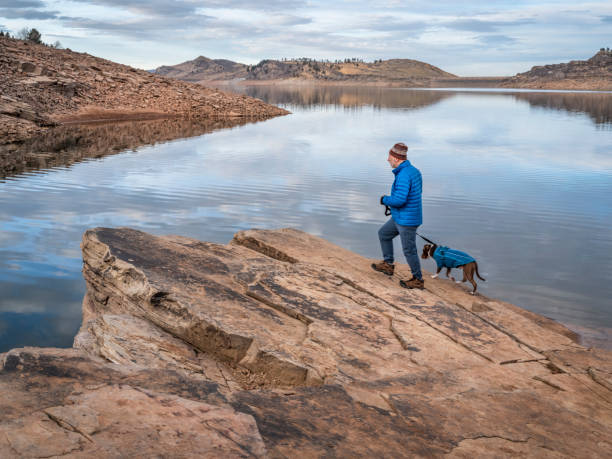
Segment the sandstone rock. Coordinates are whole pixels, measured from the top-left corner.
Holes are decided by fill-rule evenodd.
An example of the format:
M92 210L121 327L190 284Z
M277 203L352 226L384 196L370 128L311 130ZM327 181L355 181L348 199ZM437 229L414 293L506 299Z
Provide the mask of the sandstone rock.
M469 295L465 290L440 280L427 281L425 291L406 291L393 280L371 270L367 259L299 230L250 230L237 233L228 246L174 236L157 237L129 229L99 228L85 232L82 244L87 291L83 305L83 324L72 350L13 350L1 357L0 390L9 395L0 404L0 412L7 414L0 423L0 450L13 455L162 455L172 447L175 455L302 457L457 457L521 455L543 457L607 457L612 444L612 353L578 346L564 327L501 302ZM399 265L398 276L409 276L408 267Z
M64 455L71 457L165 457L216 457L228 455L232 457L262 457L266 452L255 423L251 416L237 412L227 404L214 383L181 376L167 369L163 371L122 367L91 358L80 351L26 348L12 351L0 356L0 390L7 396L0 399L0 457L46 457Z
M0 424L0 449L3 457L44 457L57 456L80 457L148 457L155 456L178 457L233 457L264 456L265 447L252 417L238 412L228 406L221 407L172 395L154 392L127 385L101 384L77 389L59 401L62 405L36 407L34 412L3 420ZM3 371L8 371L6 362ZM70 375L61 375L68 380Z

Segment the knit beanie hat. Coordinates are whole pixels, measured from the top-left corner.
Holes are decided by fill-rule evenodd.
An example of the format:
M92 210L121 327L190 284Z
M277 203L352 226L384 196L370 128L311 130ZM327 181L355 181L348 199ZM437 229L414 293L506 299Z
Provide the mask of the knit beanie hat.
M407 159L407 155L408 147L403 143L396 143L391 149L389 152L390 155L397 159L405 160Z

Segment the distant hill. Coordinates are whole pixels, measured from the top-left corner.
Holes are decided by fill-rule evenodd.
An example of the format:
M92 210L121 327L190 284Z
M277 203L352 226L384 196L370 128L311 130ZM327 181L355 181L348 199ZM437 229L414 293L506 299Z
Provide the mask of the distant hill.
M480 77L462 78L427 63L410 59L394 59L365 62L351 58L341 62L318 61L311 59L263 60L256 65L247 65L223 59L211 59L201 56L193 60L172 66L163 66L151 71L159 75L191 82L201 82L241 80L253 83L271 81L305 81L338 83L381 84L393 86L436 87L495 87L545 89L612 90L612 51L603 49L588 60L540 66L536 66L527 72L517 74L513 77Z
M194 60L173 66L163 66L155 69L154 73L187 81L197 82L241 79L253 81L280 80L300 80L350 82L409 82L419 85L423 85L432 79L439 78L455 78L455 76L427 63L409 59L378 60L371 63L355 60L348 60L341 62L318 61L310 59L272 60L264 60L257 64L250 66L226 60L214 60L201 56Z
M499 86L539 89L562 89L595 90L612 90L612 51L603 49L586 61L573 60L567 63L555 64L540 66L535 66L527 72L518 74L501 82Z
M181 80L195 82L205 80L211 81L218 80L227 80L238 79L247 77L247 65L223 59L210 59L199 55L196 59L172 66L162 66L155 69L153 73L164 76Z

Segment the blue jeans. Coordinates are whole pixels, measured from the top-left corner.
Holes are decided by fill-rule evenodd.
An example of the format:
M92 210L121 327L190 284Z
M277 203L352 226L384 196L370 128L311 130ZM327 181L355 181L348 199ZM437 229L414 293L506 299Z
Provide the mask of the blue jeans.
M397 224L391 217L379 230L378 234L381 246L384 261L392 264L394 260L393 240L399 233L404 255L410 267L413 276L418 279L422 279L420 263L417 251L416 240L416 233L418 226L405 226Z

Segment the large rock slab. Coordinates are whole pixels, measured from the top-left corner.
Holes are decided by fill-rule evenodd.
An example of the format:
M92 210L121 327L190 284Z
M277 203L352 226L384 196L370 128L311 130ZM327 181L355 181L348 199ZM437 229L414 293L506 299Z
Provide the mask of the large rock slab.
M14 395L0 406L3 417L0 447L14 455L86 454L115 455L125 440L139 449L144 437L161 452L175 443L178 456L201 455L383 457L497 456L512 455L552 457L607 457L612 429L612 353L578 346L570 332L552 321L495 300L468 295L462 288L428 280L426 291L409 291L399 287L397 281L370 270L371 261L321 239L296 230L250 230L237 233L228 246L174 236L157 237L131 229L96 228L85 233L82 244L87 291L83 303L83 324L72 350L14 350L1 357L0 390ZM124 416L115 427L124 434L110 435L114 417L121 417L121 408L102 400L126 399L148 417L141 426L138 416ZM174 412L193 414L186 422L172 418ZM398 276L410 276L407 267L400 266ZM22 441L29 436L34 439L29 447ZM44 440L53 431L53 442Z
M427 289L423 292L412 292L397 288L397 279L382 278L370 269L371 261L322 239L291 229L274 231L258 230L243 231L236 234L231 244L245 246L278 259L291 262L312 263L324 270L333 272L347 281L398 308L416 317L468 348L493 361L502 362L536 356L547 350L573 348L576 344L568 330L544 318L494 300L473 297L455 286L440 280L427 280ZM399 274L408 277L405 265L400 265Z

